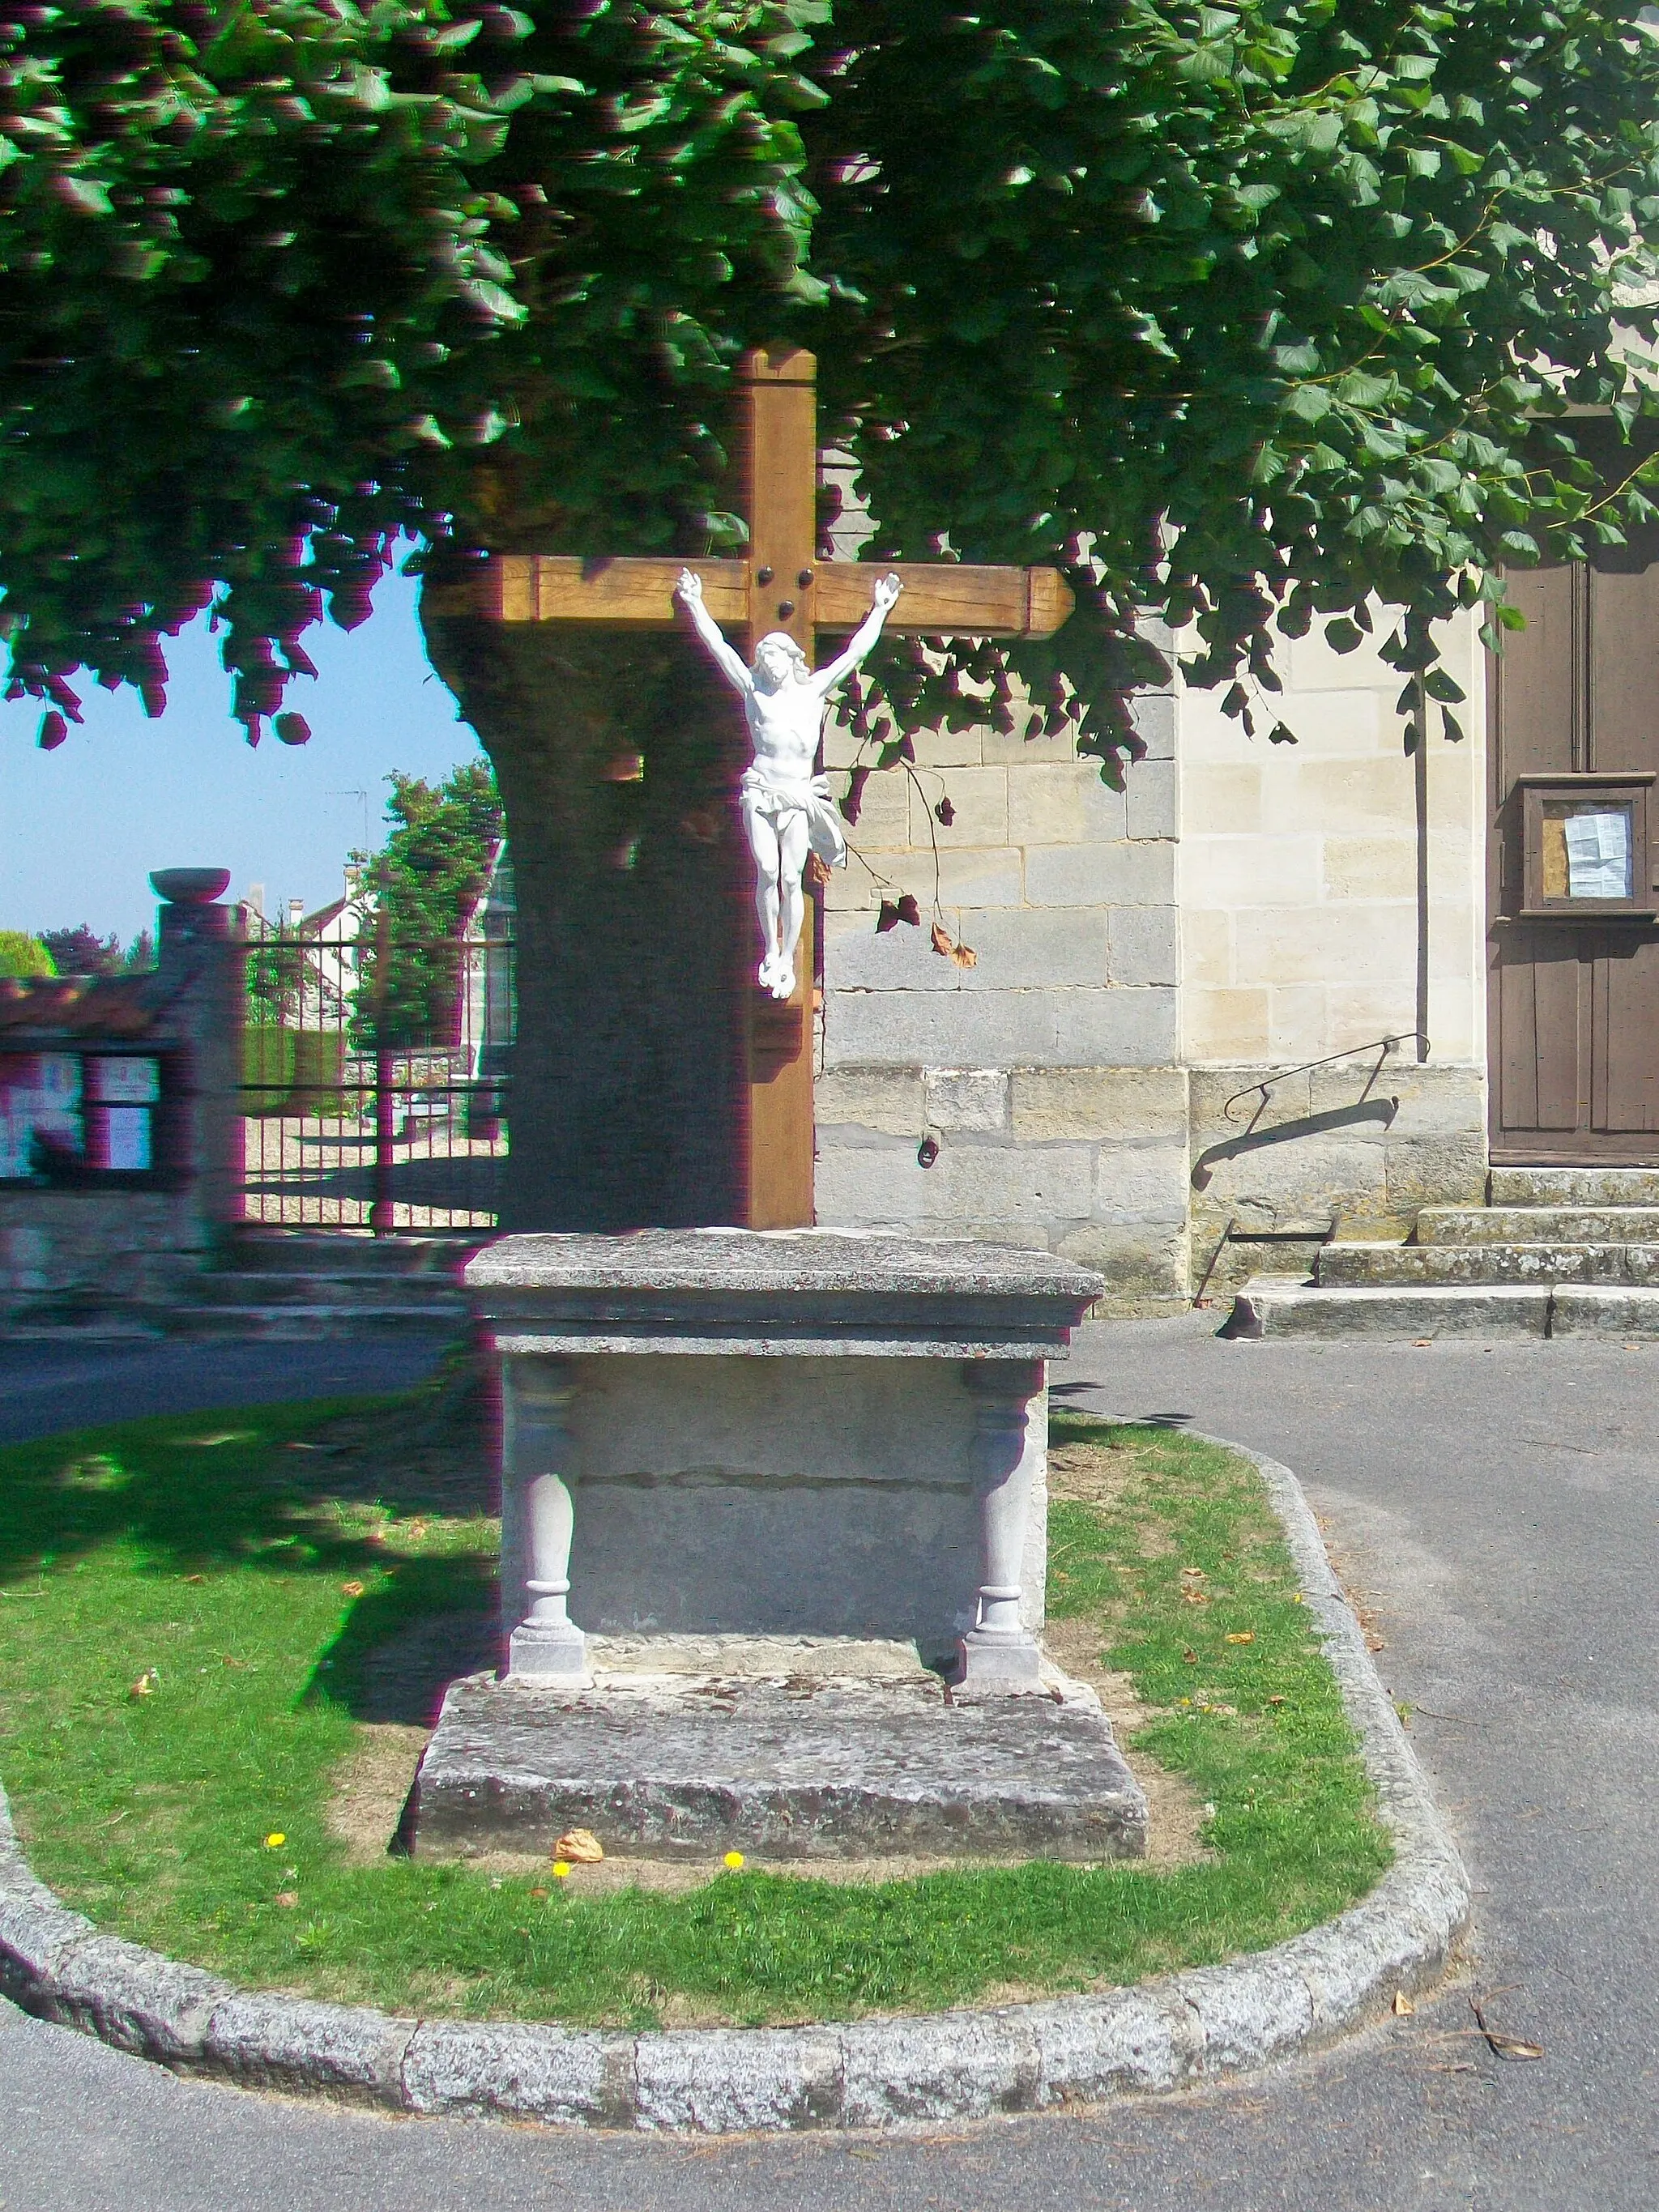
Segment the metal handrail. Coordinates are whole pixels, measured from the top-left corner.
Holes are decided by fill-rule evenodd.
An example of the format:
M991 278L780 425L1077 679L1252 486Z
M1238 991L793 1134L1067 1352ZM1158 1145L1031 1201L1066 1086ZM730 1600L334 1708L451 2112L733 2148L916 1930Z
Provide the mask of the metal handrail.
M1245 1098L1259 1097L1259 1102L1245 1127L1252 1127L1268 1104L1273 1089L1297 1076L1349 1059L1376 1052L1378 1057L1360 1095L1362 1099L1368 1094L1390 1054L1399 1046L1409 1041L1422 1046L1421 1058L1427 1060L1431 1042L1425 1033L1415 1030L1398 1034L1341 1051L1288 1070L1279 1071L1259 1084L1247 1086L1233 1095L1223 1104L1222 1118L1232 1123L1232 1108Z

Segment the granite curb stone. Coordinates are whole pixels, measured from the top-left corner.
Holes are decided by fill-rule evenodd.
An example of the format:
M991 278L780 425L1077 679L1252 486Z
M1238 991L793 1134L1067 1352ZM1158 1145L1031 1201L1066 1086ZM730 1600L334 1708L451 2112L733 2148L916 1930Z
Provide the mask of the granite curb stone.
M1078 2106L1129 2092L1171 2091L1318 2047L1385 2013L1397 1992L1423 1990L1442 1973L1469 1918L1469 1881L1333 1570L1299 1483L1279 1463L1230 1443L1261 1469L1397 1849L1395 1863L1368 1897L1329 1923L1227 1966L1187 1970L1138 1988L992 2008L785 2028L598 2032L530 2023L420 2021L268 1993L236 1991L212 1976L98 1933L28 1873L0 1791L0 1988L27 2008L174 2068L289 2091L312 2091L423 2114L709 2134L886 2126Z

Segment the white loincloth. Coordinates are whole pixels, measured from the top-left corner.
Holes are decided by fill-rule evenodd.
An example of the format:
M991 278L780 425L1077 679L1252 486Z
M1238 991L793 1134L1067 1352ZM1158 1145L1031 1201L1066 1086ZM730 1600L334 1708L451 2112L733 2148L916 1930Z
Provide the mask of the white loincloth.
M751 766L742 777L738 790L744 804L780 830L789 817L799 814L805 817L811 849L826 866L845 866L848 856L845 826L832 798L827 775L779 782L769 778L757 766Z

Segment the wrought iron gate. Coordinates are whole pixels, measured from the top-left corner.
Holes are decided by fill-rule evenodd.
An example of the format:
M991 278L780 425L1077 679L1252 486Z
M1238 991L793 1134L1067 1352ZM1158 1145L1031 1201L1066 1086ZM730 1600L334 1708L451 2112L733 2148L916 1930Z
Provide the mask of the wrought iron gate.
M243 1218L251 1224L370 1230L378 1234L489 1229L498 1222L500 1180L507 1148L507 1093L516 1008L511 918L489 915L491 933L453 940L401 935L371 912L359 918L349 907L318 930L276 931L246 944L243 1073Z

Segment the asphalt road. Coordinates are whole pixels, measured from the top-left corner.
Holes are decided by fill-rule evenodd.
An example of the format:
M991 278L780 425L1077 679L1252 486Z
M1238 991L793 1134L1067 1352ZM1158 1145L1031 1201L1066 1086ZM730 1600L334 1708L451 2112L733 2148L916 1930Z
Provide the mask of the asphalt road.
M1495 1346L1221 1344L1197 1318L1090 1329L1055 1382L1074 1403L1187 1424L1266 1449L1302 1474L1341 1566L1384 1640L1382 1663L1468 1858L1476 1887L1477 1946L1464 1984L1334 2053L1199 2095L905 2136L682 2142L376 2118L179 2080L0 2007L0 2208L13 2212L452 2212L452 2208L573 2207L582 2212L817 2212L867 2208L1146 2212L1172 2206L1332 2212L1650 2212L1659 2200L1659 1723L1654 1676L1659 1348L1565 1341ZM201 1348L151 1371L144 1406L229 1403L258 1375L272 1397L328 1387L348 1346ZM0 1436L40 1431L69 1400L55 1387L17 1389L12 1358L0 1361ZM106 1386L85 1353L72 1387L83 1419L140 1390L143 1360ZM1497 2025L1547 2046L1542 2062L1499 2061L1472 2030L1471 1990ZM383 1388L387 1367L366 1356L362 1370Z

